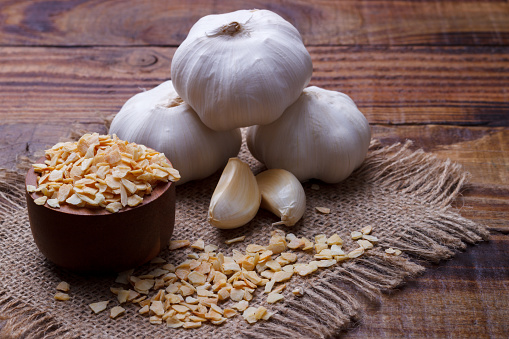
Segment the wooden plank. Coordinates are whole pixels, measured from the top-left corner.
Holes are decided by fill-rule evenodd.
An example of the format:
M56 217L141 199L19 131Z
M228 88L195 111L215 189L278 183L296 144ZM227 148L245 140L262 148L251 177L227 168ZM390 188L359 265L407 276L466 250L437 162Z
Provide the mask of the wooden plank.
M23 159L27 159L34 161L44 155L44 151L52 146L66 137L70 137L74 131L93 132L98 132L105 135L108 132L101 117L95 116L96 122L82 123L75 122L71 124L67 123L53 124L44 122L44 119L40 118L40 122L34 123L0 124L0 169L16 170L19 164L23 163Z
M502 127L497 128L475 127L464 127L428 125L424 126L373 126L373 134L385 144L391 144L396 141L409 139L414 142L414 148L420 148L435 155L443 160L448 158L463 165L465 169L471 174L471 180L479 185L492 186L500 185L509 186L509 129Z
M352 97L371 123L392 124L447 124L509 126L509 94L506 90L509 85L509 51L506 46L501 48L441 47L378 47L309 47L314 65L312 84L324 88L343 92Z
M372 125L373 137L378 139L385 145L389 145L399 141L410 140L414 142L414 149L420 148L442 159L449 159L463 165L464 169L470 173L469 183L462 192L455 204L463 216L487 226L489 229L509 233L509 129L504 127L495 128L479 127L464 127L431 125L419 126L386 126Z
M309 47L314 65L314 73L310 84L343 92L351 96L372 124L439 124L509 126L509 51L509 47L366 47ZM0 108L3 123L30 123L42 116L47 123L97 122L91 113L98 112L107 115L116 113L127 99L145 88L151 88L170 78L170 67L175 48L151 47L127 48L106 47L90 48L53 48L5 47L0 50L0 83L2 104Z
M114 1L88 0L62 1L32 0L7 0L0 7L0 45L11 46L17 45L58 46L112 46L153 45L176 46L182 42L191 27L200 17L210 14L225 13L240 9L263 8L276 12L296 26L301 33L306 45L367 45L379 44L402 45L507 45L509 41L509 4L505 1L341 1L317 0L313 1L297 0L259 1L255 4L245 0L232 2L228 1L212 2L200 0L178 1L138 0Z
M508 260L503 259L509 256L509 235L493 234L489 242L482 243L476 246L469 246L466 252L459 254L449 261L443 262L438 265L428 265L429 268L423 275L409 281L406 285L395 292L382 297L379 304L368 306L361 323L350 331L343 334L342 338L352 339L357 338L499 338L506 338L509 331L509 307L509 295L506 291L509 278Z

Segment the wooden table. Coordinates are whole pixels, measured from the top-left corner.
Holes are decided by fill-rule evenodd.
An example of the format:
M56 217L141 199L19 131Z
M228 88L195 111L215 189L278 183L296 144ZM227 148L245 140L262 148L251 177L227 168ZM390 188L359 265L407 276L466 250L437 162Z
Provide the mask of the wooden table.
M1 0L0 8L0 167L13 169L19 156L28 156L53 144L75 124L80 124L84 129L105 132L101 118L114 115L126 100L142 88L150 88L170 78L170 65L172 56L194 22L204 15L256 7L274 10L297 27L313 59L314 74L310 84L344 92L353 98L371 123L373 136L386 145L412 138L415 147L462 164L472 175L470 183L455 204L464 216L486 225L492 231L490 241L468 249L449 261L433 266L424 274L367 310L363 322L344 335L348 338L442 337L459 338L500 338L509 336L509 189L509 1L431 1L332 1L320 0L222 1L182 1L136 0L122 1L86 0L75 1Z

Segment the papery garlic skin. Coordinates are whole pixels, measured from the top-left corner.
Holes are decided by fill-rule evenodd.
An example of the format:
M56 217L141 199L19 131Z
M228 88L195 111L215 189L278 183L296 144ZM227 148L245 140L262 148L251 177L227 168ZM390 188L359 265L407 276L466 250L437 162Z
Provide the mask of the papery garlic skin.
M267 10L240 10L234 12L217 15L209 15L202 18L192 27L187 37L176 51L172 60L171 75L176 91L199 115L204 124L217 131L222 131L259 124L268 124L280 117L284 110L296 100L309 82L312 74L312 64L310 55L306 49L296 28L277 14Z
M137 94L127 101L113 120L109 132L111 134L116 134L120 139L144 145L164 154L180 172L182 179L175 184L179 185L192 180L202 179L209 176L224 166L229 158L237 155L241 147L242 139L240 129L223 132L214 131L205 126L191 107L182 100L175 91L171 81L166 81L153 89Z
M223 172L212 196L208 212L208 221L214 226L221 229L230 229L239 227L244 225L254 218L260 206L261 196L255 177L248 165L237 158L230 158Z
M260 207L270 211L281 218L280 222L273 223L273 225L279 225L294 226L302 217L305 211L306 205L306 198L304 189L298 179L290 172L283 169L270 169L257 174L256 178L261 194L262 198Z
M368 121L358 109L352 99L343 93L326 90L313 86L305 89L299 99L287 109L281 117L273 123L265 126L254 126L249 128L247 134L247 141L248 147L253 156L270 168L283 168L293 173L301 182L313 178L321 180L327 183L337 183L347 178L363 161L369 148L371 133Z

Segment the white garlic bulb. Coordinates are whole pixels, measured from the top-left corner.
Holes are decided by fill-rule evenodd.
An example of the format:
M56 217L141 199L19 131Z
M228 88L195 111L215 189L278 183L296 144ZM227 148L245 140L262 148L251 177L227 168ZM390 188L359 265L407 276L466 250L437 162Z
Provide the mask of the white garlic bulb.
M327 183L337 183L348 177L363 161L366 155L370 144L371 134L369 123L350 98L343 93L326 90L313 86L305 89L297 101L288 108L280 118L271 124L263 126L254 126L249 128L247 134L247 141L248 147L253 156L270 168L282 168L292 172L301 182L313 178L321 180Z
M249 166L237 158L230 158L222 174L211 199L208 214L208 221L217 228L226 229L236 228L244 225L254 218L260 206L261 196L256 179Z
M190 181L204 178L212 174L224 166L229 158L238 154L242 140L240 129L223 132L214 131L205 126L191 107L182 100L175 91L171 81L167 81L152 89L138 94L128 100L115 117L111 125L109 133L117 135L120 139L144 145L164 154L181 174L181 179L177 185Z
M305 211L306 205L306 197L302 185L296 177L290 172L283 169L270 169L260 173L256 176L256 180L261 193L262 198L260 207L264 209L268 210L282 218L280 222L273 223L273 225L281 225L292 226L301 219Z
M311 58L303 43L300 35L296 28L277 14L267 10L240 10L234 12L217 15L209 15L202 18L192 27L187 37L174 54L171 69L171 75L176 91L199 115L204 124L215 130L222 131L259 124L268 124L277 119L289 105L293 103L310 81L312 70Z

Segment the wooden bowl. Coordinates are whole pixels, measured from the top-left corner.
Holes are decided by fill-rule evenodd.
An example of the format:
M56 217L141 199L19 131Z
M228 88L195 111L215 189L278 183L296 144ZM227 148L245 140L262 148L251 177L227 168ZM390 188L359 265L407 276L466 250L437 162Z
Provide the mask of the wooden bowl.
M151 194L144 197L143 203L135 207L126 207L115 213L111 213L102 208L79 208L63 203L60 208L52 208L46 205L36 205L33 200L43 195L39 193L26 193L29 218L32 233L37 246L44 256L57 265L74 271L85 272L103 272L114 271L118 272L139 266L151 260L163 249L167 246L174 229L175 213L175 184L171 182L165 183L159 183L154 189ZM36 185L37 176L32 168L26 175L26 185ZM43 163L45 159L41 158L38 162Z

